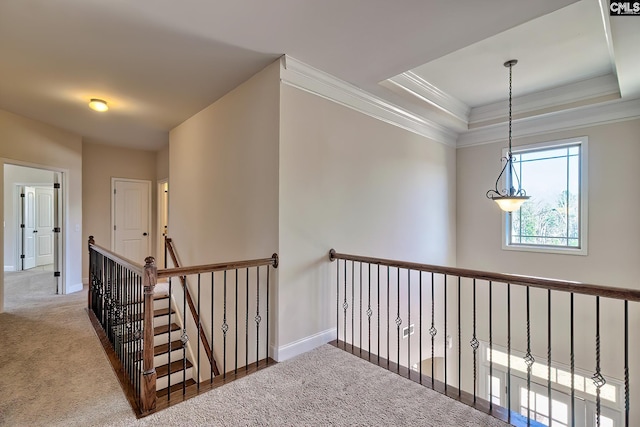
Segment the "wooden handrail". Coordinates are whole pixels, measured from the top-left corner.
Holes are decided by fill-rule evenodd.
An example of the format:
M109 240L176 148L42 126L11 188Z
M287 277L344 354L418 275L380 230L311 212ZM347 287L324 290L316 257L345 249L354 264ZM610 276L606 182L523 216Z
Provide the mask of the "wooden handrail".
M144 266L133 261L123 257L111 251L92 242L94 237L90 235L89 248L109 258L128 269L142 276L144 275Z
M199 328L200 339L203 345L205 352L215 376L221 375L220 373L211 348L203 328ZM186 282L186 275L180 275L180 281L185 292L185 296L192 316L196 325L200 325L200 319ZM174 266L178 267L179 265L172 243L172 239L165 236L165 248L171 256Z
M419 271L431 272L449 275L510 284L520 285L571 293L589 295L629 301L640 301L640 290L589 284L579 282L550 279L528 276L498 273L434 265L362 256L337 253L333 248L329 252L330 262L339 259L360 262Z
M158 270L158 278L164 278L211 272L246 268L267 265L271 265L276 269L278 266L278 256L275 252L271 258L266 258L233 262L201 265L185 267L180 267Z

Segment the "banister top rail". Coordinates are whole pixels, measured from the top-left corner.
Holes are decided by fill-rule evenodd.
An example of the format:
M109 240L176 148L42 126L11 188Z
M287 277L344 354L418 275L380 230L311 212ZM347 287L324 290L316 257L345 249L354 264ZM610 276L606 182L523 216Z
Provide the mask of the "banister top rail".
M89 243L89 247L107 257L118 263L128 269L142 276L144 275L144 266L133 261L123 257L109 250L94 243Z
M330 262L338 259L382 265L392 267L403 268L418 271L424 271L483 280L527 286L558 291L632 301L640 301L640 290L603 286L570 281L559 280L483 271L417 263L338 253L332 248L329 253Z
M271 258L266 258L231 262L183 267L164 269L159 269L157 272L157 278L165 278L179 276L185 276L195 274L212 272L261 266L266 265L271 265L276 269L278 266L278 256L275 252Z

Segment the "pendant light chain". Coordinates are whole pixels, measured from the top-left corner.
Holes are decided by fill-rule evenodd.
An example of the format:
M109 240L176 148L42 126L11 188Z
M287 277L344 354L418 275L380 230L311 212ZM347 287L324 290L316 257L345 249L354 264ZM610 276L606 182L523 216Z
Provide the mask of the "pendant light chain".
M512 149L512 72L513 64L510 64L509 67L509 153L508 153L510 158L511 157Z

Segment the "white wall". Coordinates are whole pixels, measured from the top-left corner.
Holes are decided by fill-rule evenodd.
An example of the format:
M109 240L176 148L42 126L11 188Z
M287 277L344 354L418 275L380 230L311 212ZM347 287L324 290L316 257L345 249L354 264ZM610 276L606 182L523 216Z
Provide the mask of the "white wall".
M455 265L455 150L426 138L391 125L307 92L283 84L281 91L280 183L279 201L280 257L278 299L279 327L277 334L277 344L284 358L326 340L336 326L335 265L328 262L328 250L334 247L338 252L436 264Z
M588 256L506 251L501 249L501 213L495 204L485 198L486 190L492 187L499 172L502 144L482 145L459 149L457 155L457 258L459 267L563 279L610 286L640 289L640 224L637 219L640 208L640 200L637 196L640 173L637 163L640 158L640 119L513 140L515 146L582 136L588 136L588 187L589 207ZM602 362L605 375L620 379L622 375L623 354L622 335L623 328L622 303L604 299L601 304ZM591 372L595 371L595 302L593 297L576 296L575 309L576 335L576 366ZM553 292L552 337L553 360L569 364L569 296ZM547 295L545 291L531 290L532 352L546 357ZM514 348L522 351L526 346L525 295L523 289L515 289L513 294L514 308L513 312ZM494 295L494 324L495 342L506 345L505 287L497 284ZM478 311L479 333L484 340L488 339L487 316L487 283L478 284L478 300L482 302ZM632 332L640 320L640 303L630 303L630 325ZM640 386L640 363L632 357L632 390ZM463 323L470 325L471 301L467 298L463 304ZM640 342L632 333L631 354L639 354ZM468 328L463 340L464 351L469 355L467 342L471 337ZM634 419L640 419L637 400L634 412ZM466 283L467 295L471 285Z
M84 247L82 243L82 144L81 137L68 132L0 109L0 156L2 164L13 163L47 167L65 172L65 196L66 222L62 225L67 231L63 233L65 256L65 292L71 292L82 290L81 268L82 251ZM0 311L2 311L4 298L3 280L0 280ZM4 176L0 187L4 194ZM4 245L0 254L4 259ZM4 219L4 207L0 211ZM1 236L4 240L4 229ZM1 198L4 204L3 194Z

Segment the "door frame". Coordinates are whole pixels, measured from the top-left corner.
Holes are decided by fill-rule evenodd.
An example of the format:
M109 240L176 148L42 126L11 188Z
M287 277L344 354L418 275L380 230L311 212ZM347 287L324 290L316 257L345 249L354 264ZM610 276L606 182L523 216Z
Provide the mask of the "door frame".
M67 221L67 214L69 207L69 173L69 169L47 165L0 157L0 167L3 178L2 183L4 182L5 165L10 165L50 171L58 175L58 181L61 187L59 195L57 209L54 205L54 215L57 214L58 224L61 229L60 235L54 248L56 256L54 254L54 269L61 273L56 279L56 294L67 294L67 278L66 263L68 243L71 237L71 230ZM0 303L0 312L4 312L4 269L0 269L0 274L2 278L0 281L0 293L3 299ZM0 218L4 224L4 185L0 189L0 194L3 198L2 207L0 210ZM2 251L2 265L4 265L4 251ZM3 232L3 239L7 238ZM54 183L56 182L56 178L54 174Z
M169 195L168 190L168 186L169 182L168 178L157 180L157 194L156 198L157 202L157 212L156 216L157 220L156 229L156 264L164 266L166 268L164 257L164 242L165 232L169 232L163 226L162 221L166 213L166 225L168 226L169 211L168 209L169 205L168 200ZM165 213L163 203L166 192L166 211Z
M13 189L14 193L14 216L16 224L15 243L15 252L14 256L17 264L14 267L14 271L23 271L22 264L19 260L22 253L23 240L22 239L22 231L20 227L21 221L21 209L22 199L20 195L24 188L26 186L38 188L53 188L54 183L52 178L52 183L16 183ZM55 204L53 208L55 211Z
M115 245L116 234L114 229L116 214L115 194L116 182L120 181L124 182L147 183L148 199L148 226L149 230L155 232L152 221L152 181L147 180L112 177L111 180L111 220L110 224L111 240L111 250L115 252L116 243ZM153 245L153 235L150 235L148 241L147 254L151 256ZM135 260L133 261L140 262Z

